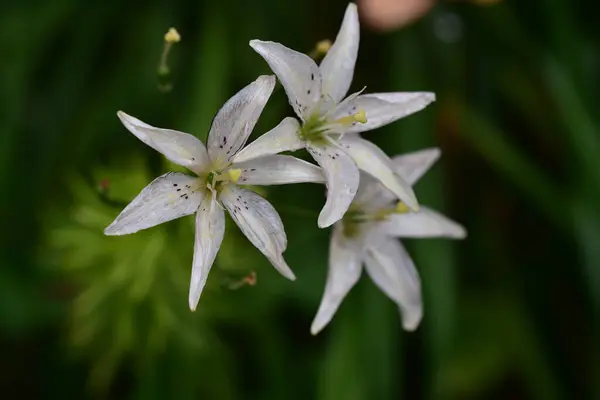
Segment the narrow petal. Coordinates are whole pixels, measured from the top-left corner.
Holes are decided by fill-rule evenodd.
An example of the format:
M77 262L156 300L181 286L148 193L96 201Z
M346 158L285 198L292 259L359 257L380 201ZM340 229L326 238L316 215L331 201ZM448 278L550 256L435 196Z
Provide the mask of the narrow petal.
M352 204L359 206L364 212L376 212L382 208L387 207L389 208L399 198L381 184L381 182L365 172L361 170L359 188Z
M365 259L366 270L377 286L398 305L401 311L404 329L411 331L417 328L422 317L422 306L420 278L412 260L399 241L388 238L380 241L377 246L369 247L366 252Z
M281 219L271 204L256 193L236 185L230 184L221 191L219 198L240 229L252 244L265 255L277 270L286 278L294 280L295 276L283 258L282 254L287 246L287 239Z
M193 262L191 277L189 296L189 306L192 311L195 310L206 282L208 275L219 249L223 239L225 230L225 220L223 211L212 197L206 196L198 209L196 217L196 227Z
M355 135L346 135L340 142L345 151L352 157L358 168L366 172L377 179L386 187L391 191L411 209L416 211L419 207L416 197L412 188L401 176L395 173L393 164L390 158L378 147L372 143Z
M337 104L341 101L347 93L352 81L359 45L359 22L357 8L354 3L349 3L346 9L343 21L339 32L333 45L324 58L320 65L323 83L322 91L324 96L330 96Z
M395 168L396 173L401 176L412 186L424 175L437 160L440 156L441 153L439 148L430 148L405 154L396 156L392 158Z
M136 198L132 200L110 225L103 231L107 235L123 235L133 233L195 212L203 199L203 192L198 190L198 180L187 175L179 173L168 173L157 178L144 188Z
M321 74L318 66L311 58L304 54L288 48L278 43L267 41L251 40L250 45L254 50L262 56L279 79L284 88L290 103L297 115L305 120L311 116L321 97Z
M380 93L361 95L344 107L339 107L333 116L333 120L348 115L354 114L359 111L365 111L367 122L363 124L357 123L347 129L346 133L357 133L369 131L391 123L423 109L429 104L435 100L435 94L427 92L399 92L395 93Z
M258 78L240 91L226 102L216 115L212 123L207 143L208 152L212 161L216 167L224 167L244 145L258 120L274 88L276 81L275 77L265 75Z
M426 207L422 207L419 212L414 213L394 214L390 216L382 225L383 229L390 235L402 238L420 238L443 237L458 239L462 239L466 237L466 231L464 227L446 217L440 213Z
M276 185L292 183L312 182L317 183L325 183L325 179L321 168L315 165L291 156L281 155L271 155L232 165L233 168L242 170L238 183L241 185Z
M327 200L318 218L318 227L323 228L330 226L342 218L348 209L358 189L360 173L356 165L350 156L340 149L328 143L308 143L307 150L322 168L326 179L327 193Z
M343 229L340 224L336 224L332 235L329 252L329 262L327 279L324 293L316 316L311 326L311 332L314 336L323 329L331 320L349 291L358 281L362 272L361 263L360 247L353 241L347 240L342 233Z
M267 155L277 154L286 151L293 151L304 148L305 144L299 137L300 126L297 119L290 117L286 117L273 129L259 137L236 154L232 160L235 163L241 162Z
M185 167L198 174L207 169L209 164L209 160L205 146L199 139L192 135L185 133L173 130L157 128L147 124L119 110L117 114L124 126L139 139L146 144L162 154L171 161L177 164Z

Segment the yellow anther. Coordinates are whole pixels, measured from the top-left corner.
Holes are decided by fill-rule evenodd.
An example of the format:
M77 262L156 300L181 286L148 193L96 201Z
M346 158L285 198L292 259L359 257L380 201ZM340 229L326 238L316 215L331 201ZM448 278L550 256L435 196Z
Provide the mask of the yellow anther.
M359 110L359 112L355 114L342 117L334 121L334 122L343 126L350 126L357 122L363 124L367 122L366 113L364 110Z
M364 110L359 110L359 112L353 115L354 120L357 122L364 124L367 122L366 113Z
M316 51L320 54L325 54L330 50L332 46L332 42L330 40L326 39L325 40L319 41L316 46Z
M238 181L241 175L242 171L241 169L230 169L227 171L231 181L235 183Z
M176 29L171 27L165 35L164 38L167 43L176 43L180 41L181 39L180 35Z
M401 214L410 212L410 210L407 205L400 201L399 201L396 206L395 212Z

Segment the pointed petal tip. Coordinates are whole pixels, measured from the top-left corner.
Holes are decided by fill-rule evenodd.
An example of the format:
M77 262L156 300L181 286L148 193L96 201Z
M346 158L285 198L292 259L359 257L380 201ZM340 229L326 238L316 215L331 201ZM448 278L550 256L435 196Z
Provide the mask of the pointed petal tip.
M124 234L119 231L121 230L116 228L114 223L104 229L103 233L107 236L120 236Z
M294 275L293 272L290 274L284 275L286 278L292 281L295 281L296 279L295 273Z
M317 223L319 228L323 229L329 227L338 221L330 221L330 217L328 216L323 217L322 215L319 215Z
M422 310L418 309L413 312L407 312L404 310L400 310L402 314L402 323L403 329L409 332L415 331L418 327L422 318Z
M315 320L311 326L310 331L311 335L315 336L320 333L323 328L322 324L317 324L317 323Z
M467 231L462 225L458 224L454 232L453 233L452 238L457 239L464 239L468 236Z
M263 81L266 83L274 83L276 78L275 79L275 75L271 74L269 75L261 75L255 80L258 81Z
M267 42L258 39L254 39L249 41L249 45L256 51L258 51L258 48L263 44Z
M121 110L118 110L116 114L117 116L121 121L124 125L126 122L126 121L132 118L134 118L125 112Z
M190 293L189 300L189 307L191 312L195 312L199 301L199 296L193 295L195 294Z
M295 281L296 279L296 277L293 271L292 271L286 263L286 268L281 270L283 271L281 272L284 277L291 281Z
M418 202L414 196L410 196L412 197L409 199L403 199L403 200L409 209L414 212L419 212L420 210L420 206Z

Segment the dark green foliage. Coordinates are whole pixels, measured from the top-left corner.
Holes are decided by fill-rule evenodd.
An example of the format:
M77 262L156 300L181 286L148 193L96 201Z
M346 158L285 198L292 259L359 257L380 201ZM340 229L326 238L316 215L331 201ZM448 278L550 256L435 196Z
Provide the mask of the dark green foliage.
M115 113L120 109L153 125L191 132L205 140L213 115L228 98L260 74L270 73L266 64L247 44L250 39L274 40L308 53L320 39L335 37L346 3L340 2L263 0L259 1L92 2L57 0L49 2L3 2L0 8L0 103L0 222L0 386L2 398L269 399L579 399L600 397L600 358L597 333L600 316L600 127L598 116L600 46L596 3L579 0L507 1L485 7L465 2L441 2L425 19L391 34L377 34L363 27L354 90L368 85L367 91L435 91L439 100L423 112L366 135L391 155L431 146L441 146L443 157L415 189L420 200L467 226L469 237L461 242L437 240L407 242L423 280L425 317L418 331L403 333L395 306L366 278L355 287L328 328L315 338L308 332L325 284L329 231L317 229L316 218L324 200L323 187L308 184L260 189L280 212L289 236L286 259L298 277L295 283L283 279L228 220L225 240L195 314L188 311L187 298L193 243L193 218L189 217L126 237L105 237L101 231L150 179L174 168L120 125ZM275 91L254 132L253 139L292 113L282 90ZM174 25L183 37L171 50L168 75L157 75L163 36ZM255 270L258 284L234 290L230 287Z

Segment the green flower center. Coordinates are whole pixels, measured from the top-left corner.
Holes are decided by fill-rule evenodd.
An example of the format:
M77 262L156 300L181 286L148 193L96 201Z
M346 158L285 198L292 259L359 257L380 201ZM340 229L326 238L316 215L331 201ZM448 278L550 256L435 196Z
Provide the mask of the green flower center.
M357 113L344 116L335 120L328 120L326 116L324 117L319 115L319 112L316 112L309 118L305 122L302 126L299 132L299 136L303 141L318 142L324 142L325 140L324 135L328 133L340 133L339 128L342 127L350 127L358 123L363 124L367 122L365 110L359 110Z
M390 216L394 214L402 214L411 212L403 202L399 201L396 205L396 207L384 207L376 211L368 213L363 211L362 209L357 206L351 206L342 218L343 230L343 235L349 238L354 238L360 233L360 225L367 222L380 222L385 220Z
M304 141L310 141L312 142L317 141L324 140L323 132L323 128L326 122L320 118L318 114L315 114L307 120L302 126L299 133L299 137Z
M224 171L212 171L207 174L205 181L205 185L214 189L218 191L222 186L227 184L231 182L233 183L237 183L242 173L241 169L234 168L230 168Z

